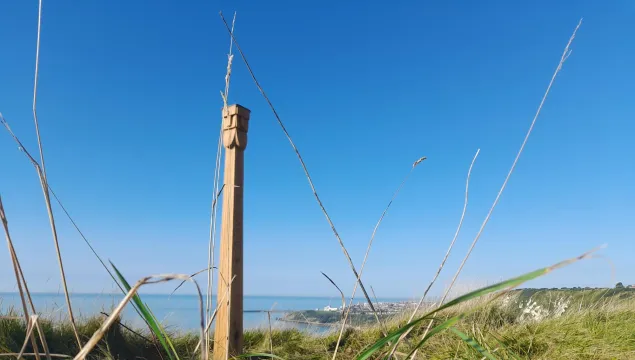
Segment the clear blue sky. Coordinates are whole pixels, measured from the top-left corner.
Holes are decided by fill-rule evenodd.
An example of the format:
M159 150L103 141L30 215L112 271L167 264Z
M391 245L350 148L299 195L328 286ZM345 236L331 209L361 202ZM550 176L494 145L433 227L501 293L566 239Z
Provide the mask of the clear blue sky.
M213 169L229 39L217 11L238 12L236 35L306 161L325 204L358 266L375 222L414 160L424 155L429 159L415 171L380 228L364 277L380 296L411 296L422 293L448 246L460 217L467 169L477 147L482 149L471 179L471 199L463 232L434 293L439 293L466 251L508 171L571 32L582 16L585 21L506 191L459 282L469 287L517 275L576 255L607 242L604 259L588 260L529 284L533 286L611 286L616 281L635 283L634 239L635 129L635 5L634 1L522 2L496 1L313 2L297 1L44 1L38 109L50 183L102 256L116 262L131 280L153 273L197 271L205 266ZM230 99L252 109L246 161L245 216L245 292L251 294L335 295L331 286L319 273L325 271L349 293L354 281L344 257L314 199L298 161L240 59L236 57ZM3 129L0 133L0 188L14 238L33 291L58 291L59 276L42 196L34 170ZM29 149L36 152L31 104L38 1L3 1L0 6L0 110ZM111 291L111 281L58 209L59 231L71 290L79 292ZM0 291L15 290L6 249L0 247ZM168 286L147 291L169 291Z

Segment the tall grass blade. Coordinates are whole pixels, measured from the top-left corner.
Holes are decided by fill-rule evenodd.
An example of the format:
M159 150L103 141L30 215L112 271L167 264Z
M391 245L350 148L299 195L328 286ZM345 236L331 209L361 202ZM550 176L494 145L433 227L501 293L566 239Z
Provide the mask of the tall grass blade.
M178 358L171 348L168 344L167 338L155 318L145 304L141 300L139 295L135 294L132 299L135 305L136 305L145 321L146 321L150 328L153 333L159 341L171 360L175 360ZM121 273L112 262L110 262L119 280L128 293L131 289L131 287L127 281Z
M172 351L177 360L179 360L178 352L176 350L173 344L173 343L165 330L160 324L158 321L156 322L165 339L168 345ZM150 314L151 317L156 321L156 317L147 304L144 303L144 305L147 310Z
M430 319L432 315L443 310L479 297L502 290L515 288L528 281L537 278L557 269L589 257L599 249L594 249L577 257L560 262L554 265L536 270L514 278L495 284L470 292L464 295L460 296L433 310L379 340L366 350L359 355L355 360L366 360L386 344L398 338L403 334L427 319ZM433 335L451 326L459 320L464 317L466 313L463 313L452 318L430 330L419 343L411 355L421 346Z

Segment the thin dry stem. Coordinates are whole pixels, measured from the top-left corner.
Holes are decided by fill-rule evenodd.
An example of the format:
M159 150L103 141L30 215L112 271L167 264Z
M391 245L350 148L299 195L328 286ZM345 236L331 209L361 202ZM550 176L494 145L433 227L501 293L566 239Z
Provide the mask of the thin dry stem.
M44 354L47 359L47 360L51 360L52 356L48 347L45 334L42 329L39 322L39 318L36 314L33 318L33 322L35 327L37 330L40 341L44 350ZM36 359L39 358L40 354L38 352L37 347L34 354L32 355L36 357ZM31 302L31 306L33 306L32 301ZM35 310L33 310L34 312L35 314ZM29 296L30 298L30 293ZM27 354L22 354L25 355Z
M30 339L33 339L33 330L35 327L33 324L33 317L37 318L37 315L31 315L27 323L27 332L21 349L18 355L17 354L17 359L22 359L23 354L26 350L27 345ZM39 355L36 349L36 355L37 353L39 358Z
M40 176L41 184L43 191L46 205L51 227L55 247L56 251L62 283L64 293L69 314L69 319L78 344L80 346L82 346L81 341L78 334L72 309L70 297L68 289L64 267L60 248L53 214L49 196L47 181L39 167L37 169Z
M76 223L51 187L47 184L50 192L55 200L69 220L75 229L79 234L87 245L93 254L98 260L109 275L122 292L125 292L124 288L119 284L114 275L96 251L95 249Z
M103 260L98 254L95 249L76 223L59 198L53 190L51 186L47 183L48 188L51 194L76 230L80 235L91 251L102 265L107 272L120 289L125 292ZM39 174L40 172L40 165L30 154L21 142L18 137L14 134L5 118L4 118L0 112L0 122L18 145L19 149L24 153L32 164L36 169Z
M92 252L122 292L125 292L103 260L98 254L95 249L76 223L59 198L53 190L51 186L47 183L48 190L76 230ZM4 118L0 112L0 121L19 147L20 151L24 153L35 168L39 175L41 171L41 166L31 155L18 138L13 132L5 118Z
M460 220L452 240L446 253L438 269L433 278L425 290L423 295L409 318L408 323L412 321L420 309L429 291L433 286L445 265L446 262L460 233L465 216L468 204L469 190L469 184L472 170L476 160L480 152L478 148L469 167L466 179L465 193L464 204L461 215ZM412 329L410 329L401 336L394 345L391 351L389 358L392 358L400 342L409 334Z
M25 292L22 283L23 282L20 276L19 262L10 234L7 220L3 205L1 195L0 197L0 221L2 222L9 251L11 257L16 279L16 282L18 289L23 309L25 321L28 325L30 318ZM29 336L35 354L35 358L39 360L39 351L35 337L31 332ZM34 308L33 311L35 313Z
M337 289L341 296L342 305L342 309L345 309L346 305L345 297L344 294L337 284L326 274L323 272L321 272L323 276L327 278L332 284Z
M228 289L223 296L217 301L217 305L210 317L205 328L205 331L208 332L216 316L221 303L226 299L229 293ZM235 280L235 274L230 281L229 284L233 283L234 278Z
M41 164L43 169L43 173L45 173L44 167L45 169L43 150L40 135L38 118L37 113L37 94L39 74L39 62L40 48L41 30L42 8L42 0L39 0L38 5L38 18L37 37L36 46L35 69L34 80L33 93L32 110L37 138L38 141Z
M98 260L102 266L122 293L127 293L122 286L117 280L112 272L105 263L104 261L84 234L63 204L50 185L47 184L50 192L68 219L84 241L89 248L93 254ZM135 311L149 328L151 328L146 319L142 315L140 311L134 303L132 305ZM153 345L158 351L157 339L153 337ZM21 150L24 150L23 146Z
M47 186L50 192L71 223L95 256L102 265L114 282L123 293L127 293L104 262L90 242L81 230L66 208L63 204L50 185L47 182ZM36 169L37 172L40 173L40 164L32 156L12 130L7 120L3 116L0 112L0 122L14 140L18 146L19 150L23 152L27 158ZM150 327L134 303L132 303L133 307L149 328ZM158 349L158 346L155 340L154 346ZM30 294L27 290L27 294L30 298ZM22 274L23 282L25 277ZM32 312L35 312L34 307ZM32 306L32 300L30 299L31 303Z
M357 281L354 286L352 295L349 302L349 306L345 310L344 317L343 315L344 320L340 329L338 340L336 344L333 356L333 360L336 358L337 352L344 332L345 326L357 288L357 284L361 284L361 277L370 252L375 235L387 212L414 170L417 166L427 159L425 156L415 161L409 171L400 184L382 213L372 232L366 251L360 270ZM387 335L385 327L381 321L372 303L369 300L369 304L384 336Z
M37 314L28 286L27 282L19 262L16 262L17 266L24 289L26 295L32 312L33 314ZM39 319L36 319L35 324L38 331L38 335L44 351L47 360L50 360L50 351L46 339L45 334L42 330L39 323ZM37 347L35 347L34 350L35 351L34 356L37 358L39 355ZM11 244L12 250L15 254L15 249L13 248L13 244Z
M348 252L328 213L325 208L317 192L307 167L300 153L283 123L275 108L258 81L235 37L221 12L220 15L224 23L234 42L236 47L242 58L256 86L257 87L272 111L278 123L294 151L301 165L309 184L315 198L342 250L356 279L358 279L359 285L362 290L367 301L372 307L372 302L363 284L360 279L351 257Z
M371 285L370 287L372 295L373 295L373 298L376 304L379 302L374 290L373 286ZM381 316L382 315L381 308L379 311L379 315Z
M141 286L148 284L153 284L171 281L177 279L191 281L196 287L199 299L200 323L200 335L202 340L205 332L205 321L203 299L202 293L198 284L194 279L187 275L181 274L160 274L143 278L134 285L100 327L92 336L88 342L83 346L78 354L73 359L78 360L85 359L88 355L95 347L114 323L117 322L120 315L129 301L136 295ZM207 360L208 356L208 351L201 351L201 360Z
M81 348L82 344L76 326L70 299L64 267L56 229L55 222L50 200L46 172L45 163L37 113L37 93L39 73L39 64L40 48L41 30L42 8L42 0L39 0L38 13L38 21L35 66L33 97L32 109L40 157L40 161L41 167L38 167L38 173L40 180L47 210L56 251L64 293L67 305L71 326L75 335L77 343Z
M570 47L582 22L581 18L565 47L557 67L553 74L548 86L543 96L529 128L518 152L506 177L487 215L475 237L467 253L456 272L450 284L447 288L438 306L443 304L461 272L464 266L471 254L491 216L514 170L532 132L538 117L553 85L557 76L566 60L569 56L571 52ZM432 320L422 336L422 338L426 336L432 325ZM411 357L412 360L416 354L416 350Z
M204 332L208 333L220 307L220 305L226 298L229 294L229 286L226 292L225 292L221 298L217 301L217 305L214 310L212 314L208 320L207 324L205 327ZM195 348L194 352L197 352L201 344L201 340L200 339ZM233 283L233 282L235 278L235 274L230 281L229 284Z
M224 183L219 191L222 147L223 121L221 117L219 135L217 145L217 151L215 165L213 188L213 193L215 196L212 202L212 206L210 222L210 234L208 254L208 268L212 269L215 267L216 227L217 212L218 204L217 200L224 187ZM228 55L228 59L225 78L225 91L220 93L223 101L223 114L227 111L233 56L233 39L230 35L230 45ZM208 278L207 300L206 313L207 318L209 318L212 305L212 296L214 284L214 276L213 271L208 271ZM206 346L209 350L210 340L209 331L206 331ZM236 11L234 13L231 30L231 34L233 34L236 18Z
M172 296L176 291L186 283L186 281L184 280L171 292L168 298ZM200 274L209 270L212 270L209 268L205 268L207 269L203 269L196 272L191 275L190 276L190 277L194 277ZM215 266L213 269L217 269Z
M148 338L147 337L132 329L126 325L117 320L116 322L117 324L118 325L127 330L131 333L146 341L147 342L152 342L152 339ZM99 313L103 315L107 318L107 317L111 315L107 313L102 311Z

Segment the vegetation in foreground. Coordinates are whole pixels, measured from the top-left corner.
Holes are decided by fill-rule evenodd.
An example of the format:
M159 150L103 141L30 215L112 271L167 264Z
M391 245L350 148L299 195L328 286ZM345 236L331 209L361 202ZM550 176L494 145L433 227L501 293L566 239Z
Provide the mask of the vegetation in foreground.
M472 312L456 325L457 329L473 338L497 359L635 359L635 289L584 290L576 291L549 290L545 291L532 289L514 292L489 303L479 300L439 314L437 322L472 308ZM337 331L327 335L318 335L299 330L261 329L245 332L245 351L252 353L272 353L285 359L331 359L338 336ZM122 325L112 327L90 357L97 359L169 359L153 341L149 331L135 330L136 334ZM445 331L429 339L421 349L417 358L436 359L482 359L483 355L452 332ZM383 337L381 326L368 326L361 329L349 329L345 331L338 353L339 359L352 359L367 347ZM70 355L79 352L69 323L40 320L41 325L45 334L51 353ZM9 319L0 320L0 353L17 353L23 345L27 328L21 318ZM200 357L194 351L200 338L194 333L173 333L169 336L180 359L191 359ZM90 318L81 322L78 329L85 343L103 322L103 318ZM428 322L414 330L398 350L401 359L421 337ZM389 319L384 325L388 332L406 324L407 317Z
M603 288L578 288L524 289L512 291L512 296L507 297L507 303L513 310L518 306L516 317L524 318L530 316L537 319L554 314L564 313L567 309L573 305L579 308L587 308L606 301L635 298L635 287L626 287L619 282L616 287L611 289ZM305 310L292 312L284 315L280 320L301 323L331 325L340 323L342 314L338 311ZM358 327L375 323L377 319L368 307L364 312L350 313L347 323L353 327ZM386 320L394 318L394 314L384 314L379 310L378 318ZM429 302L428 306L433 305Z

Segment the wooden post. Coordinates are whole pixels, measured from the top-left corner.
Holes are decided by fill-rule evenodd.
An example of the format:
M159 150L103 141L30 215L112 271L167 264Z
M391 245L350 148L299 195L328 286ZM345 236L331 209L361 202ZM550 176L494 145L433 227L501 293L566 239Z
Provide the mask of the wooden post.
M226 293L225 301L219 305L215 327L213 360L225 360L229 357L242 355L243 340L243 195L244 173L244 153L247 143L248 122L250 117L250 110L239 105L232 105L223 110L223 141L225 148L224 182L220 247L219 279L218 284L217 299L222 298Z

